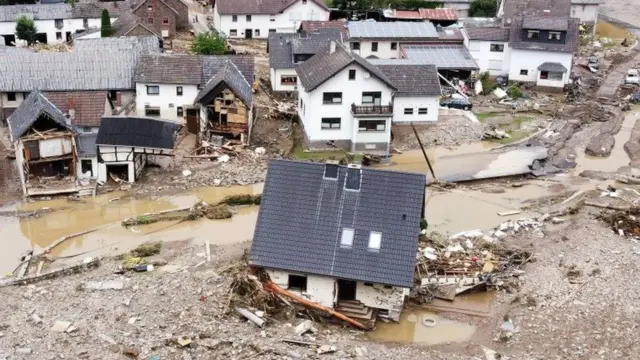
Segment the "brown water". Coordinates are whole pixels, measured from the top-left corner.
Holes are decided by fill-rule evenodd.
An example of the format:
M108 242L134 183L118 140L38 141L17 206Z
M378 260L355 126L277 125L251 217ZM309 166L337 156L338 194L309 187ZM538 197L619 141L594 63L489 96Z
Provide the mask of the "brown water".
M623 28L607 22L599 21L596 26L596 35L603 37L611 38L616 39L622 39L626 37L630 37L632 36L628 31Z

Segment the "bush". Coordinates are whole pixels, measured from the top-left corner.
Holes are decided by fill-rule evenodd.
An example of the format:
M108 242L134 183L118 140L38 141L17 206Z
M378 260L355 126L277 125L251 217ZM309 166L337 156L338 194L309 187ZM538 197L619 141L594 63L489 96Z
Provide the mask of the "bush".
M37 32L37 28L35 25L34 20L23 15L18 17L17 21L16 30L16 34L18 38L25 41L30 45L34 44L36 42Z
M195 54L204 55L222 55L226 53L226 44L224 38L209 32L203 33L197 35L194 40L191 47L191 52Z
M475 0L471 2L469 10L469 17L492 17L496 16L497 10L497 2L494 0Z
M511 87L507 90L507 95L513 99L517 99L521 98L523 94L520 88L521 87L515 86Z

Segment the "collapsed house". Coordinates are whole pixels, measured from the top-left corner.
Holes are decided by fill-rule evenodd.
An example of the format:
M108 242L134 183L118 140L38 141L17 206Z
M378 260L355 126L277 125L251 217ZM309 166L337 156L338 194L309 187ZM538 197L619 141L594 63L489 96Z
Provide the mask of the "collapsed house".
M332 163L318 163L272 160L269 165L251 251L251 264L266 270L275 284L305 298L354 318L370 320L378 316L396 318L414 282L414 269L421 219L424 212L425 186L425 175L367 169L355 165L343 166Z
M150 162L157 162L157 157L172 156L174 147L176 132L181 125L163 120L140 117L117 116L103 117L95 143L97 148L98 170L98 182L106 182L110 178L117 182L125 181L133 183L139 178L145 165Z
M57 108L39 91L32 91L8 119L8 123L11 139L14 145L19 172L24 196L31 196L88 191L92 189L89 183L80 183L77 178L77 165L76 132L70 121L70 117L64 114Z

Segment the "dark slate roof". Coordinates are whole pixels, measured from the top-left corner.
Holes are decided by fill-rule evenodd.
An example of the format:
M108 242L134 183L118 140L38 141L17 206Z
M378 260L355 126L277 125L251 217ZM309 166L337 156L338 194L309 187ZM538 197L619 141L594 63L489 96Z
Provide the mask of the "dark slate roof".
M522 27L525 29L537 29L541 30L562 31L568 31L569 19L568 17L559 17L537 16L525 16L523 20Z
M320 52L325 51L329 48L329 44L331 40L338 41L341 39L341 32L337 29L320 29L315 32L309 33L305 32L293 34L281 33L269 33L269 54L270 68L279 69L290 69L294 68L293 57L294 54L316 54ZM347 38L342 33L342 39Z
M72 125L78 126L99 127L101 120L105 113L107 97L107 93L103 91L77 91L73 92L49 92L44 94L47 99L58 108L62 113L69 113L69 99L72 99L75 109L75 115L71 122Z
M523 16L558 16L569 17L571 10L571 0L504 0L505 4L503 10L503 20L505 25L509 25L514 21L516 17Z
M560 72L565 73L568 71L562 64L554 62L546 62L541 64L538 68L538 70L543 71L556 72Z
M54 4L30 4L8 5L0 6L0 22L15 22L20 15L27 15L37 20L69 19L73 17L72 12L72 8L70 4L60 3Z
M33 53L36 51L30 48L25 48L12 46L8 46L0 44L0 54L7 53L13 53L11 54L19 53L17 54L24 53Z
M383 72L358 55L346 49L341 44L336 44L336 50L332 53L328 50L319 53L309 59L303 63L296 66L296 73L301 83L308 92L313 90L351 64L356 63L381 80L393 88L395 88L394 84L389 80Z
M10 130L11 136L14 141L26 133L41 115L46 114L52 120L66 129L73 130L71 126L67 124L67 120L64 114L49 101L43 94L34 89L29 95L11 115L7 120Z
M96 143L97 133L81 133L77 135L76 139L78 156L81 157L93 157L97 155Z
M523 17L518 17L513 22L510 32L509 44L512 49L531 50L553 51L558 52L573 52L577 49L579 42L579 19L571 18L569 20L568 29L565 43L534 42L532 41L523 41L522 27Z
M509 40L510 28L490 27L466 27L465 30L470 40L496 41L501 41L505 42Z
M269 61L270 68L277 69L289 69L294 67L293 61L292 56L293 58L290 42L297 35L292 33L269 33L268 43Z
M130 11L131 8L135 1L77 1L72 8L72 12L73 18L101 18L102 10L107 9L111 18L117 17Z
M160 149L173 149L175 137L174 133L181 126L175 123L156 119L141 117L117 116L103 117L96 141L96 145L110 145L140 147Z
M440 83L436 66L432 64L426 64L424 65L380 65L378 67L394 84L397 89L394 96L426 96L430 95L441 96L441 90Z
M142 55L135 70L134 82L166 84L190 84L197 85L201 83L201 60L198 56L178 54L156 54L152 55Z
M262 267L405 287L412 287L426 179L424 175L363 168L361 174L361 186L359 191L344 190L348 171L358 171L342 166L338 166L338 180L323 179L325 164L321 163L270 160L251 251L251 264ZM381 247L379 251L368 251L368 239L371 231L382 233ZM355 229L352 248L342 248L340 244L343 228Z
M228 60L206 84L203 89L199 92L194 101L195 104L199 102L208 95L220 85L224 85L230 89L239 97L243 100L247 107L251 106L253 93L251 84L247 81L232 61Z
M222 15L266 14L269 15L274 15L282 12L290 6L301 0L217 0L215 4L218 9L218 13ZM310 0L324 9L329 11L323 0Z
M232 55L230 56L200 56L202 62L201 79L201 84L203 85L207 83L212 77L216 75L221 68L226 64L227 60L230 60L237 67L248 83L253 84L254 82L254 56L238 55Z

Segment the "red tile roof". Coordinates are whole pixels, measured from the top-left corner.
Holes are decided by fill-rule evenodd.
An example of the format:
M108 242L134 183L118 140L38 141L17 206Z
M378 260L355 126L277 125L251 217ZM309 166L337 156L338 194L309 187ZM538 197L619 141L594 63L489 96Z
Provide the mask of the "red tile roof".
M68 92L48 92L43 95L63 113L68 113L69 109L69 98L72 98L75 109L75 116L72 124L76 126L83 126L96 127L100 126L101 120L105 112L107 93L102 91L72 91Z
M441 8L431 9L422 8L418 10L422 17L422 18L430 20L437 20L446 21L444 20L454 21L458 19L456 12L454 9L445 8Z

